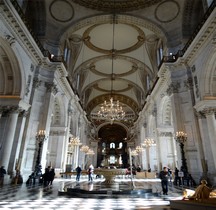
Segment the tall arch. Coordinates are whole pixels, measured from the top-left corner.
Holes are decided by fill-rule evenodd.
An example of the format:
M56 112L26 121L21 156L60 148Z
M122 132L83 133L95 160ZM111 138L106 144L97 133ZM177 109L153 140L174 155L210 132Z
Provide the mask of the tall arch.
M211 56L207 57L210 58L206 63L206 69L203 69L200 78L201 79L200 84L200 88L201 96L215 96L216 98L216 53L215 53ZM203 78L205 79L202 79ZM202 88L203 87L205 88Z
M0 37L0 95L5 96L12 96L10 95L17 96L21 96L22 90L22 79L21 75L20 66L16 56L10 46L5 40Z

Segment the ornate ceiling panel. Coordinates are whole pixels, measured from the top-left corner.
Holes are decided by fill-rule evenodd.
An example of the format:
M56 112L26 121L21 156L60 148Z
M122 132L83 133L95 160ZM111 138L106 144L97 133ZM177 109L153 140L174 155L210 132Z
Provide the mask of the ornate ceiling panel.
M107 12L115 10L115 11L119 11L123 12L127 11L131 11L144 8L149 7L162 1L163 0L72 0L72 1L85 7L90 8L96 10L103 11L107 11Z

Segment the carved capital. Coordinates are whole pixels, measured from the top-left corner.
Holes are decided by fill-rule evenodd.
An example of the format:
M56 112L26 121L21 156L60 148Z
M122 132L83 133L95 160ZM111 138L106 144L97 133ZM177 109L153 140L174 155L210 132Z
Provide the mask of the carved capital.
M27 117L29 114L29 110L27 111L24 110L20 112L19 115L21 117Z
M201 112L197 112L196 110L195 114L199 120L200 119L205 118L205 115Z
M159 136L162 137L172 137L173 135L173 133L172 132L168 132L164 131L164 133L162 130L160 133L159 131Z
M167 92L168 95L170 95L174 93L178 93L180 88L180 83L178 82L174 83L171 83L168 88L166 92Z
M211 107L203 109L201 113L203 113L205 115L211 115L216 114L216 107Z
M42 81L37 78L34 78L33 81L33 88L39 88L37 87L41 86Z
M54 83L50 83L46 82L45 85L45 86L47 90L47 92L52 92L55 96L57 94L58 90L55 84Z
M193 82L192 78L188 78L188 79L184 81L184 87L185 87L189 90L193 89Z

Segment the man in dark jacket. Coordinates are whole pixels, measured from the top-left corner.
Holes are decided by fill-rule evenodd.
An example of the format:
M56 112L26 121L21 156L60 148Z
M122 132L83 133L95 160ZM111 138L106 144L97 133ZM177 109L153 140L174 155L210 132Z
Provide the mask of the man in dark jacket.
M167 195L168 193L168 183L169 177L168 168L166 167L165 166L161 172L160 171L159 177L161 180L161 184L163 192L163 195Z
M81 170L80 164L76 169L77 175L76 177L76 181L79 181L80 179L82 168Z

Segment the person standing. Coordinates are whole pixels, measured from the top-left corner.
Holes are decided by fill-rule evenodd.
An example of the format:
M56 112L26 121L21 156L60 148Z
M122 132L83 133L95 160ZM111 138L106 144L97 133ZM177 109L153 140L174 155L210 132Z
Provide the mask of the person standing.
M175 185L178 186L176 185L180 186L181 184L181 178L179 176L179 171L177 167L176 166L174 174L175 176L174 181L174 185Z
M163 167L163 170L160 172L159 177L161 179L161 183L163 194L163 195L167 195L168 193L168 184L169 176L168 169L167 167Z
M89 183L91 181L92 183L93 179L93 174L94 168L92 164L89 166L88 173L88 177Z
M0 187L2 187L4 183L4 176L6 173L6 169L5 171L4 166L1 166L0 171Z
M49 172L49 184L47 185L52 185L55 177L55 172L54 168L51 168Z
M76 169L77 174L76 177L76 181L79 181L80 179L81 174L82 170L79 164L78 167Z

